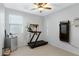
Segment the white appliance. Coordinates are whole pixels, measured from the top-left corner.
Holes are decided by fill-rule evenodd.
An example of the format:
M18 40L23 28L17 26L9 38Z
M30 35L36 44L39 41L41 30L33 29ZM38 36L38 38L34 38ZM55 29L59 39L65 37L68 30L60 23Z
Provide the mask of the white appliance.
M5 42L5 46L6 48L10 48L12 50L10 51L15 51L17 48L17 36L13 37L12 36L10 37L6 37Z

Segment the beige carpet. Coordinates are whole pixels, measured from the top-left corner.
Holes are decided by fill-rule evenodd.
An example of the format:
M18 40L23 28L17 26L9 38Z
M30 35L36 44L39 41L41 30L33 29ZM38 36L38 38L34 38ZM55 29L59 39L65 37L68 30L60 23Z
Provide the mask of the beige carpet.
M15 51L11 53L11 56L76 56L76 55L71 53L58 48L50 45L44 45L46 46L42 46L37 48L31 49L27 46L26 46L19 48Z

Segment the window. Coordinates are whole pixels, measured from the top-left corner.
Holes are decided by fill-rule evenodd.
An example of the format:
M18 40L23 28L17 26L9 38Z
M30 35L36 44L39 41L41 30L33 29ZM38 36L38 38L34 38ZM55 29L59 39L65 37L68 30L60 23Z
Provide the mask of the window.
M23 23L23 17L18 15L9 15L9 29L10 31L8 32L14 34L21 33L23 28L22 29L23 25L22 27Z

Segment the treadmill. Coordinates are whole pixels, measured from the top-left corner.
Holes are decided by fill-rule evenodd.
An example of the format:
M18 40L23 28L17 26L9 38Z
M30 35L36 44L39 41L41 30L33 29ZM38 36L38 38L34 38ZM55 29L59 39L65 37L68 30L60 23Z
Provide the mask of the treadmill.
M28 42L28 46L31 48L35 48L41 46L48 44L49 43L43 40L38 40L39 37L41 33L41 31L36 31L38 30L34 31L30 30L29 32L33 34L33 35L30 40L30 42ZM33 41L35 34L36 36L36 37L35 41Z

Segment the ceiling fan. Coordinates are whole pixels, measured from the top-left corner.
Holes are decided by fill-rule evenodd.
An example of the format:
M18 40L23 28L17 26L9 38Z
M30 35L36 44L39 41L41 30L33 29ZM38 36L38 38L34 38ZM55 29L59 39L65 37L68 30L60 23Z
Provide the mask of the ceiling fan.
M52 8L48 6L48 3L33 3L34 8L31 10L36 10L36 9L40 10L40 14L43 10L47 9L45 10L51 10Z

